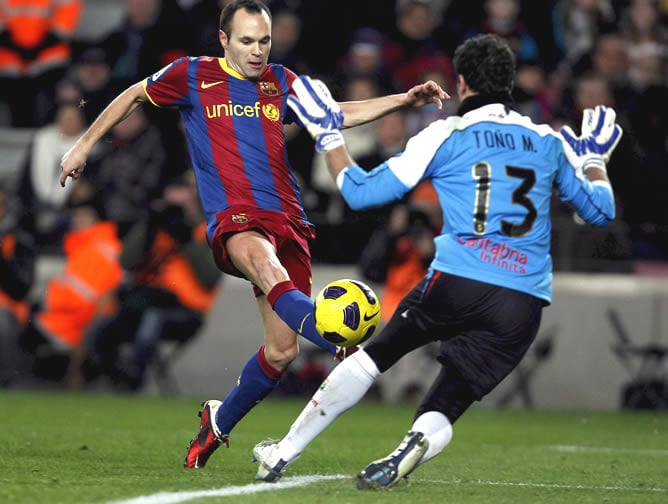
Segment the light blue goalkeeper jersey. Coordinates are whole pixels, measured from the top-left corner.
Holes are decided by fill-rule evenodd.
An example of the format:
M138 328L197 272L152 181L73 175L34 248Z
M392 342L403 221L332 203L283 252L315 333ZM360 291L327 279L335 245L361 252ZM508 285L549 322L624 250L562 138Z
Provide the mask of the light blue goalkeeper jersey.
M423 180L430 179L438 195L443 214L443 228L435 240L436 252L431 267L436 270L528 293L550 303L552 295L552 260L550 254L550 202L554 187L561 201L569 203L586 222L596 226L606 226L615 216L614 196L609 183L600 181L592 183L584 175L584 168L594 166L604 167L603 159L595 155L577 156L571 147L549 125L537 125L527 117L509 110L503 104L489 104L458 116L434 122L409 140L404 151L368 172L357 166L347 167L337 178L337 184L348 205L354 209L366 209L398 200Z

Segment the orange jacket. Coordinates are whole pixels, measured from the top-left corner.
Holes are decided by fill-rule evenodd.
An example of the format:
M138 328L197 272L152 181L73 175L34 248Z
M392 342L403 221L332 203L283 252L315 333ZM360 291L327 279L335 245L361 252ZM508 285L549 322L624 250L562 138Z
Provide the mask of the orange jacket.
M82 0L4 0L0 5L0 35L5 31L9 43L0 46L0 76L30 76L39 74L51 68L67 65L71 58L71 48L70 41L77 27L82 9Z
M218 287L208 288L200 283L188 260L178 252L177 243L165 232L159 231L154 240L150 254L157 266L151 274L147 275L141 272L136 275L138 283L160 287L175 294L181 304L197 312L204 313L210 309L214 302ZM203 222L193 230L193 239L206 244L206 223Z
M27 302L23 300L16 300L0 289L0 306L5 308L12 312L18 322L21 326L25 326L27 322L29 314L29 306ZM10 234L0 238L0 253L6 258L10 258L14 256L16 245L16 240L14 236Z
M402 259L398 260L389 265L385 282L383 288L381 298L381 318L385 321L389 320L399 303L408 292L423 278L427 271L421 253L413 246L410 238L402 237L397 241L395 254Z
M88 228L68 233L64 239L64 245L66 260L64 271L48 283L46 291L43 310L37 314L35 322L44 333L68 348L74 348L80 344L87 327L102 307L101 302L120 285L123 274L119 259L121 248L121 242L117 236L117 226L110 222L99 222Z

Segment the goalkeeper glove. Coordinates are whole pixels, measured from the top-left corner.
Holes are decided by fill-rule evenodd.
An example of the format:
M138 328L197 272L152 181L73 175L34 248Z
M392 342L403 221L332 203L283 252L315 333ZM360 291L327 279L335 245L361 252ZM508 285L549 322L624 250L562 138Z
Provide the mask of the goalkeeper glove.
M316 151L325 152L345 144L340 130L343 124L343 114L338 104L332 97L327 87L322 81L313 79L307 76L301 76L292 83L292 88L296 96L290 95L287 99L287 103L316 142Z
M621 126L615 122L616 116L614 109L600 105L593 109L589 108L584 110L581 128L581 134L578 138L569 126L562 127L560 131L564 139L571 146L578 156L586 154L591 154L600 155L606 164L609 160L611 155L621 138L623 132Z

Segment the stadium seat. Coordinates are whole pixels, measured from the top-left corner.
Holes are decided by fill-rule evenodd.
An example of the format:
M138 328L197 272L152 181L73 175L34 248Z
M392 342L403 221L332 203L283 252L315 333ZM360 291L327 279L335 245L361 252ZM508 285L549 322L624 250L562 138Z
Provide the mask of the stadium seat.
M636 345L632 343L628 332L616 310L611 308L608 312L608 317L615 331L618 341L612 345L613 352L631 375L631 379L627 383L622 390L621 399L621 407L625 409L649 409L653 410L668 409L668 377L664 371L665 361L668 356L668 346L664 346L657 343L650 343L642 345ZM631 362L635 359L639 359L637 363Z
M160 337L160 341L152 360L147 369L146 374L147 382L152 379L154 381L160 395L178 395L181 391L173 368L175 364L188 349L190 344L195 340L201 329L203 324L201 323L196 325L194 324L188 327L178 326L171 326L166 328Z
M529 351L527 358L519 364L510 376L514 381L513 385L497 400L496 407L504 407L508 405L515 396L520 396L524 407L529 408L533 408L535 404L530 388L530 383L538 369L551 354L553 347L553 342L557 333L557 327L555 326L550 328L543 333L539 334Z

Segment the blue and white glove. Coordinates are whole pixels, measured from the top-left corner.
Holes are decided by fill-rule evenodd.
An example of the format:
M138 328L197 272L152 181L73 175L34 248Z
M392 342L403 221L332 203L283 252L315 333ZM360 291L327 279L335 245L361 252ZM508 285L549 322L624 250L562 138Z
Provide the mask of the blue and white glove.
M592 109L589 108L584 110L581 128L581 134L578 138L569 126L562 127L560 131L563 137L570 145L579 157L588 154L600 155L606 164L609 160L611 155L622 136L623 131L620 125L615 122L616 116L614 109L600 105Z
M305 76L300 76L293 82L292 88L297 96L290 95L287 99L287 103L297 116L299 120L306 128L316 142L315 148L319 152L325 152L345 144L340 129L343 124L343 113L339 105L332 97L327 87L322 81Z

